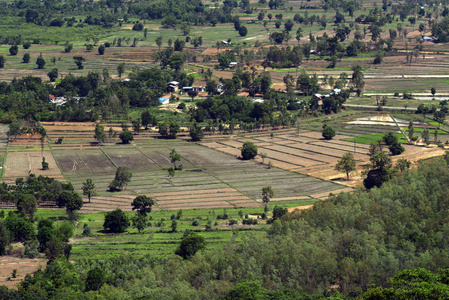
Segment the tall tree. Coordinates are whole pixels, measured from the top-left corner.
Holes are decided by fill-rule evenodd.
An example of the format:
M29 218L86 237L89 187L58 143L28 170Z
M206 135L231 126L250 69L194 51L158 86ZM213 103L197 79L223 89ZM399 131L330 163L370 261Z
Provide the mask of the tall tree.
M358 96L360 96L364 87L365 83L363 79L364 79L364 76L362 72L362 67L359 65L355 65L357 66L353 66L352 69L353 72L351 81L353 85L356 90Z
M96 124L94 137L98 142L103 143L106 139L106 134L104 130L104 126L100 125L101 124Z
M88 198L89 204L91 201L91 197L95 195L96 191L95 190L95 185L90 177L84 182L82 184L83 195L86 195Z
M335 165L335 170L346 173L348 182L349 180L349 176L352 172L356 171L356 162L353 154L349 152L344 154L340 160L338 161L336 167Z

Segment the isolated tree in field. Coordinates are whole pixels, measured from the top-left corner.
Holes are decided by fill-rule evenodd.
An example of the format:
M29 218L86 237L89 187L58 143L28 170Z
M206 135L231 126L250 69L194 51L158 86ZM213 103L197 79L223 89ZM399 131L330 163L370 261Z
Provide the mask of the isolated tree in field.
M36 62L38 70L39 69L44 69L46 63L42 56L42 54L40 54L37 59Z
M117 70L119 78L121 78L121 77L125 70L125 63L121 63L117 66Z
M197 252L206 248L206 242L204 238L196 233L190 233L187 237L183 238L178 249L176 250L175 254L180 256L185 259L188 259L195 255Z
M247 35L248 31L246 27L245 26L241 26L239 29L239 35L243 37Z
M433 86L431 89L431 93L433 97L434 97L436 93L436 90Z
M59 75L58 70L57 68L53 68L50 72L47 73L47 75L49 78L50 82L55 82Z
M145 216L143 215L137 214L131 219L133 228L136 228L140 234L146 227L147 225L147 220Z
M119 137L121 140L123 144L129 144L134 138L133 134L128 130L124 130L120 133Z
M23 63L29 63L30 59L30 54L28 53L26 53L24 54L22 59Z
M18 47L17 45L13 45L9 48L9 52L11 56L16 56L18 53Z
M134 199L131 205L132 205L132 211L136 210L138 214L145 216L149 213L150 213L154 204L154 203L153 199L144 195L140 195Z
M0 56L0 68L4 68L5 63L6 61L4 57L5 56Z
M348 182L350 173L357 171L356 170L356 162L353 154L349 152L344 154L340 160L338 161L336 167L335 165L335 170L346 173L347 177Z
M106 213L103 228L106 229L110 230L112 232L117 233L124 232L130 225L129 219L128 218L126 214L120 209L116 209L116 210Z
M404 172L404 171L409 169L411 165L411 162L408 160L404 158L400 158L402 159L398 159L396 164L395 169L400 170L398 171Z
M157 46L159 47L159 51L162 45L163 39L163 38L164 37L160 36L158 37L157 37L155 41Z
M31 47L31 43L29 42L24 42L22 46L23 46L24 49L29 49Z
M83 195L87 196L88 198L89 204L91 201L91 197L95 195L96 194L95 185L90 177L84 182L82 183L82 187Z
M335 130L330 126L329 125L325 125L322 132L322 136L327 140L331 140L336 134Z
M99 55L104 55L105 51L105 45L103 44L99 46L98 51Z
M174 167L176 171L178 168L176 164L176 162L181 161L182 157L179 153L177 153L175 149L172 149L169 156L170 156L171 163L173 163L173 167Z
M241 155L244 160L249 160L254 158L257 154L258 148L254 143L248 141L244 143L242 148L241 151Z
M83 63L86 60L81 56L74 56L73 58L75 63L80 71L82 69L84 68Z
M105 141L106 139L106 134L104 130L104 126L100 125L101 124L96 124L95 130L94 137L97 141L101 143Z
M49 165L48 162L45 161L45 157L43 157L42 160L42 170L47 170L49 169Z
M125 166L126 167L121 166L117 168L114 180L109 184L109 187L110 191L119 191L131 181L132 175L131 171L129 171L129 168Z
M267 206L270 200L274 195L274 192L271 187L272 186L262 187L262 199L266 206Z

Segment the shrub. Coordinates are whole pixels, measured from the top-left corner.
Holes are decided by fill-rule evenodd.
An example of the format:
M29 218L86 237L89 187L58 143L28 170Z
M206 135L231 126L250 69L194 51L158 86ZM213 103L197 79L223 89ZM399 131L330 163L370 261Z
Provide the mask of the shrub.
M194 219L192 223L192 226L199 226L199 220L198 219Z
M237 225L238 224L238 220L234 219L230 219L229 221L229 225Z
M25 49L29 49L31 47L31 43L29 42L24 42L23 45L24 50Z
M257 219L253 218L247 218L249 219L244 219L242 222L243 225L257 225L258 223Z
M132 28L133 31L140 31L144 29L144 25L140 22L136 23L135 23Z

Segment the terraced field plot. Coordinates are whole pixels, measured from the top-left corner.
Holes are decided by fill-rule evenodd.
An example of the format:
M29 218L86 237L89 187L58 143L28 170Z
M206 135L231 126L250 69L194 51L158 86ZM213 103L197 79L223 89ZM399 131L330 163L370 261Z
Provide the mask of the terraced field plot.
M59 149L53 149L54 155L63 173L79 192L83 182L88 178L93 178L96 185L98 196L92 198L92 202L84 204L83 211L88 212L112 210L119 207L125 210L130 210L132 201L135 196L143 194L153 197L157 204L157 209L172 210L176 209L205 208L261 207L261 187L271 185L275 192L275 197L299 198L318 191L323 192L333 191L342 187L338 184L324 181L299 174L276 168L269 169L264 165L254 161L243 161L231 156L196 144L179 140L147 140L141 143L137 142L131 145L107 145L91 149L73 150ZM123 191L116 193L108 193L108 185L113 178L117 166L128 166L133 174L132 180ZM173 178L168 176L167 168L172 166L169 156L170 152L174 147L182 156L182 160L178 164L183 164L183 171L177 171Z

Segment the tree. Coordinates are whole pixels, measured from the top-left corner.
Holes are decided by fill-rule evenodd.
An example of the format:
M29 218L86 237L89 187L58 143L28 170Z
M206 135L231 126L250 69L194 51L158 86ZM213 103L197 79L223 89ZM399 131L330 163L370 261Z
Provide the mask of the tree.
M157 37L155 41L157 46L159 47L159 51L160 49L163 41L163 37L162 36L158 36L160 37Z
M80 197L78 193L71 191L63 191L58 197L56 201L56 204L60 207L65 207L67 212L70 213L76 210L77 210L81 209L83 205L83 201L81 197Z
M36 62L38 69L44 69L46 63L42 56L42 54L40 54L37 59Z
M91 197L95 195L96 194L95 185L90 177L84 182L82 183L82 187L83 195L87 196L88 198L89 204L91 201Z
M73 58L75 63L80 71L81 70L84 68L83 63L86 60L81 56L74 56Z
M404 158L400 158L402 159L398 159L396 164L395 169L400 170L402 172L409 169L411 165L411 162L408 160Z
M136 228L140 234L145 228L146 228L147 224L146 216L138 214L136 214L132 219L133 228Z
M193 103L194 98L198 95L198 92L192 89L193 90L188 91L188 95L193 99L191 100Z
M6 61L3 55L1 55L0 58L0 68L4 68L5 63Z
M173 53L175 54L171 55L168 61L168 65L173 69L177 71L180 71L184 62L184 58L182 54L178 53Z
M245 26L241 26L239 29L239 35L243 37L247 35L248 31L246 27Z
M154 203L153 199L144 195L140 195L135 198L132 203L132 211L137 210L137 213L141 215L146 216L152 209L152 205L153 207Z
M185 259L188 259L195 255L197 252L206 248L206 242L204 238L196 233L190 233L187 237L183 238L178 249L176 250L175 254L180 256Z
M51 82L55 82L56 78L57 79L59 75L58 73L58 69L57 68L53 68L50 72L47 73L47 75L49 78Z
M22 59L23 63L29 63L30 59L30 54L28 53L26 53L24 54Z
M126 231L126 230L130 225L129 219L128 218L126 214L120 209L116 209L116 210L106 213L105 218L105 220L103 226L104 229L107 229L114 233L118 233Z
M421 134L421 138L426 145L428 145L430 142L430 134L428 129L424 129L424 130Z
M343 154L342 158L338 161L336 167L335 165L335 170L346 173L348 182L349 180L349 174L355 171L356 171L356 162L353 154L349 152L344 154Z
M412 120L410 120L408 127L408 136L410 140L413 138L414 134L414 125Z
M172 233L176 232L177 227L178 223L176 219L173 219L171 225L171 232L174 232Z
M266 206L267 206L270 200L274 195L274 192L270 185L262 188L262 199Z
M121 77L125 70L125 63L121 63L117 66L117 70L119 78L121 78Z
M431 89L431 93L433 97L434 97L436 93L436 90L433 86Z
M179 153L178 154L174 148L171 151L169 157L170 155L171 164L172 162L174 166L173 166L176 171L179 168L176 166L176 162L179 161L181 161L182 157Z
M110 191L116 191L120 190L130 182L132 177L132 173L130 172L128 167L123 167L121 166L117 168L114 180L109 184L109 187Z
M365 83L363 79L364 79L364 76L362 72L362 69L360 65L357 65L352 67L353 75L352 73L352 78L351 80L353 85L356 90L358 96L360 96L364 87Z
M34 195L30 194L21 194L17 202L17 208L21 215L27 220L32 220L34 219L34 215L37 209L37 201Z
M120 133L119 137L121 140L123 144L129 144L134 138L133 134L128 130L125 130Z
M389 180L391 175L391 171L390 171L392 164L391 159L384 151L380 151L370 157L371 168L363 182L366 189L370 189L374 187L374 186L379 187L385 182Z
M31 47L31 43L29 42L24 42L22 46L23 46L24 49L29 49Z
M95 129L94 138L100 143L104 142L106 139L106 134L104 130L104 126L103 126L98 123L97 122Z
M99 55L104 55L105 51L105 45L103 44L98 47L98 51Z
M244 160L249 160L254 158L257 154L258 148L254 143L248 141L244 143L242 148L241 151L241 155Z
M146 110L142 112L141 117L141 124L146 128L144 129L148 129L148 125L149 125L153 123L153 117L150 112L149 110Z
M174 167L170 167L166 170L168 171L168 176L172 178L173 176L174 178L175 173L175 169Z
M18 53L18 47L17 45L13 45L9 48L9 52L11 56L16 56Z
M98 291L101 287L106 281L106 274L101 268L97 267L95 267L95 268L88 271L87 276L85 283L86 291Z
M323 130L322 132L322 136L327 140L331 140L336 134L335 130L330 126L329 125L325 125Z
M204 134L203 129L197 123L193 123L191 127L190 128L190 136L192 139L192 141L200 141L202 138L203 140Z

